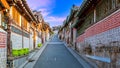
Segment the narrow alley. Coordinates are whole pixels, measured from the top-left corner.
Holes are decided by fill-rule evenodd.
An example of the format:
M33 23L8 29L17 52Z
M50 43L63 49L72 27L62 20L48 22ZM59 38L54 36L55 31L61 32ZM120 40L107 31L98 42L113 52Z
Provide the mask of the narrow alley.
M30 0L0 0L0 68L120 68L120 0L68 0L70 1L64 0L36 0L38 1Z
M52 36L50 40L46 42L46 44L36 51L36 54L32 54L34 55L29 59L27 60L34 60L31 62L27 62L27 63L22 66L24 67L18 67L21 68L98 68L94 65L89 63L92 63L88 61L86 59L80 55L75 51L71 48L70 47L69 48L67 44L59 39L57 34Z
M76 59L67 49L63 43L64 42L62 42L58 39L57 34L54 38L53 37L51 41L50 41L45 49L39 58L37 62L34 67L35 68L83 68L83 67Z

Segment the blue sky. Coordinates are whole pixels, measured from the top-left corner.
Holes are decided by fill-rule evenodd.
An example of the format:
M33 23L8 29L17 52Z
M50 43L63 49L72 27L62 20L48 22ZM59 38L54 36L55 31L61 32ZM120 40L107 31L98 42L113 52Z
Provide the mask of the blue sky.
M73 4L78 5L76 6L80 6L80 4L81 4L83 0L35 0L37 1L33 0L27 0L27 2L31 9L34 10L42 11L42 15L43 15L45 21L49 23L50 23L50 25L51 27L59 25L62 25L63 22L69 14L70 12L70 10Z

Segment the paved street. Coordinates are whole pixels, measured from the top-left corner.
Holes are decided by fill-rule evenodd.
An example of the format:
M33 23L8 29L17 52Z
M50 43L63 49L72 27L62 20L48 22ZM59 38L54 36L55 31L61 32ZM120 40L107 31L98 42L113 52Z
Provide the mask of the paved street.
M60 41L57 37L58 36L54 36L43 52L34 66L34 68L83 68L83 67L77 60L67 49L63 43L63 42Z

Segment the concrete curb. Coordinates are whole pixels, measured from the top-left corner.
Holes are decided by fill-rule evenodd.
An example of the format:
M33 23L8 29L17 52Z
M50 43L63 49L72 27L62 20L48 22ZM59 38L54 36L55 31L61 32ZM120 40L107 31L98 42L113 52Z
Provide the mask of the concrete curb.
M85 68L98 68L96 66L92 66L94 65L89 63L91 62L89 62L84 58L72 49L69 47L66 46L68 45L64 42L65 47L66 47L71 54L77 59L80 64L83 64L81 65ZM82 58L82 59L81 60L81 58Z
M17 68L23 68L28 62L28 60L32 58L36 53L35 54L28 56L25 62L19 67ZM38 51L37 50L37 52L38 52Z
M48 41L44 44L43 45L36 53L29 57L29 55L27 60L27 61L26 61L19 67L17 68L25 68L26 65L29 64L28 60L30 59L35 60L32 64L34 66L30 68L33 68L39 57L42 53L46 47L49 42L50 42L52 38L50 39L48 40L50 41Z
M35 59L34 64L38 61L37 60L42 53L46 47L48 43L47 41L37 52L29 57L28 55L28 59L19 67L17 68L23 68L30 62L27 60L33 59L34 61Z
M47 41L44 46L38 51L32 59L36 60L35 61L33 64L34 65L35 65L35 64L44 50L46 47L48 43ZM33 66L33 67L34 67L35 66Z
M25 61L19 68L23 68L28 62L29 61Z

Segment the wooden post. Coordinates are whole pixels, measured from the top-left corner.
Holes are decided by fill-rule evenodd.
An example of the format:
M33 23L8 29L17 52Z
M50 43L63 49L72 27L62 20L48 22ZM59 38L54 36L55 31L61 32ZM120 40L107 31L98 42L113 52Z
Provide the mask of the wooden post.
M8 17L8 21L7 30L7 50L8 48L7 53L8 56L12 56L12 47L11 34L11 27L12 19L11 21L10 17Z

